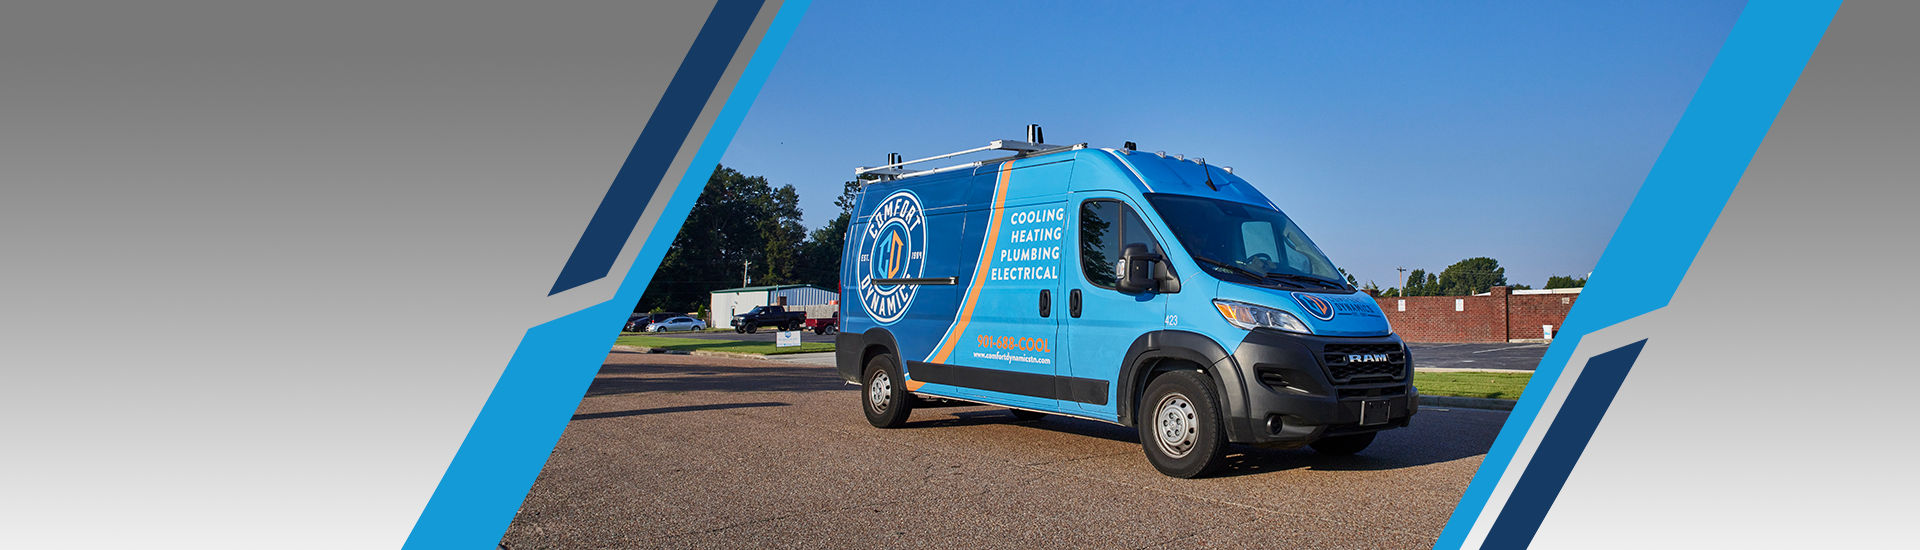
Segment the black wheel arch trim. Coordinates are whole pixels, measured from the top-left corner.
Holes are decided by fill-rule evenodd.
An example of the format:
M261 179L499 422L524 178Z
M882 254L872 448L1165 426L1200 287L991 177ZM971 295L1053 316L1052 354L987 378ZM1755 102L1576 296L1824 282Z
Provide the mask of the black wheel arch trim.
M1146 378L1161 361L1172 359L1200 365L1213 381L1223 402L1219 405L1230 440L1240 441L1246 434L1236 433L1248 429L1231 419L1247 415L1247 389L1239 366L1228 351L1210 337L1198 333L1176 330L1160 330L1143 334L1135 339L1124 356L1116 387L1116 414L1123 425L1132 426L1136 425L1138 397L1145 389Z
M836 368L844 379L850 382L861 383L860 378L870 355L867 351L871 348L877 348L883 353L892 355L904 375L907 368L904 358L900 357L896 340L886 328L876 327L861 333L838 332L835 339L836 347L835 352Z

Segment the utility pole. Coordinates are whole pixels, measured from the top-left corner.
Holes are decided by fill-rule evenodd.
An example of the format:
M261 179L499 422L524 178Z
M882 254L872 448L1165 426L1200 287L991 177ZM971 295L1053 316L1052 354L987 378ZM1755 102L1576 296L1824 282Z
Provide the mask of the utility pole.
M742 288L750 286L748 274L750 260L743 260L742 277Z
M1400 272L1400 278L1401 280L1398 292L1399 297L1405 298L1408 294L1406 284L1406 273L1408 269L1404 267L1397 267L1396 270Z

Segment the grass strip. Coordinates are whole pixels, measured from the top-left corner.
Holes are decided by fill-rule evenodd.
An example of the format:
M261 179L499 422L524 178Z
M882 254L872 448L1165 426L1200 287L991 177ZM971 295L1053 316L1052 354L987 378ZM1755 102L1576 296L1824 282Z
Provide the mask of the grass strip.
M1532 373L1451 372L1415 372L1414 385L1422 395L1507 399L1518 399L1530 379Z

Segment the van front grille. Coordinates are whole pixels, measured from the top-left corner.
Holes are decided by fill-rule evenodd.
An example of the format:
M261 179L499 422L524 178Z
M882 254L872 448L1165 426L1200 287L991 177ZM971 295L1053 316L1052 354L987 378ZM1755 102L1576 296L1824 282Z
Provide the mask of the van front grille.
M1323 351L1323 358L1332 379L1335 383L1362 382L1373 382L1389 380L1402 380L1406 372L1406 354L1402 345L1389 343L1371 344L1327 344ZM1375 360L1383 356L1385 361Z

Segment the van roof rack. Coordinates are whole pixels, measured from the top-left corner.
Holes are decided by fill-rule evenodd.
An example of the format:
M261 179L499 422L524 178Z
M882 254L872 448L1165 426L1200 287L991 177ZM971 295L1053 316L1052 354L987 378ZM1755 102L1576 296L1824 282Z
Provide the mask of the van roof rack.
M992 140L985 146L913 160L902 161L897 153L889 154L889 164L872 167L855 167L856 178L874 176L883 181L910 177L976 166L1003 161L1008 159L1087 147L1086 142L1070 146L1043 144L1039 125L1028 125L1028 141L1004 140ZM990 159L930 169L910 169L909 166L963 155L996 150L1015 152L1013 156Z

